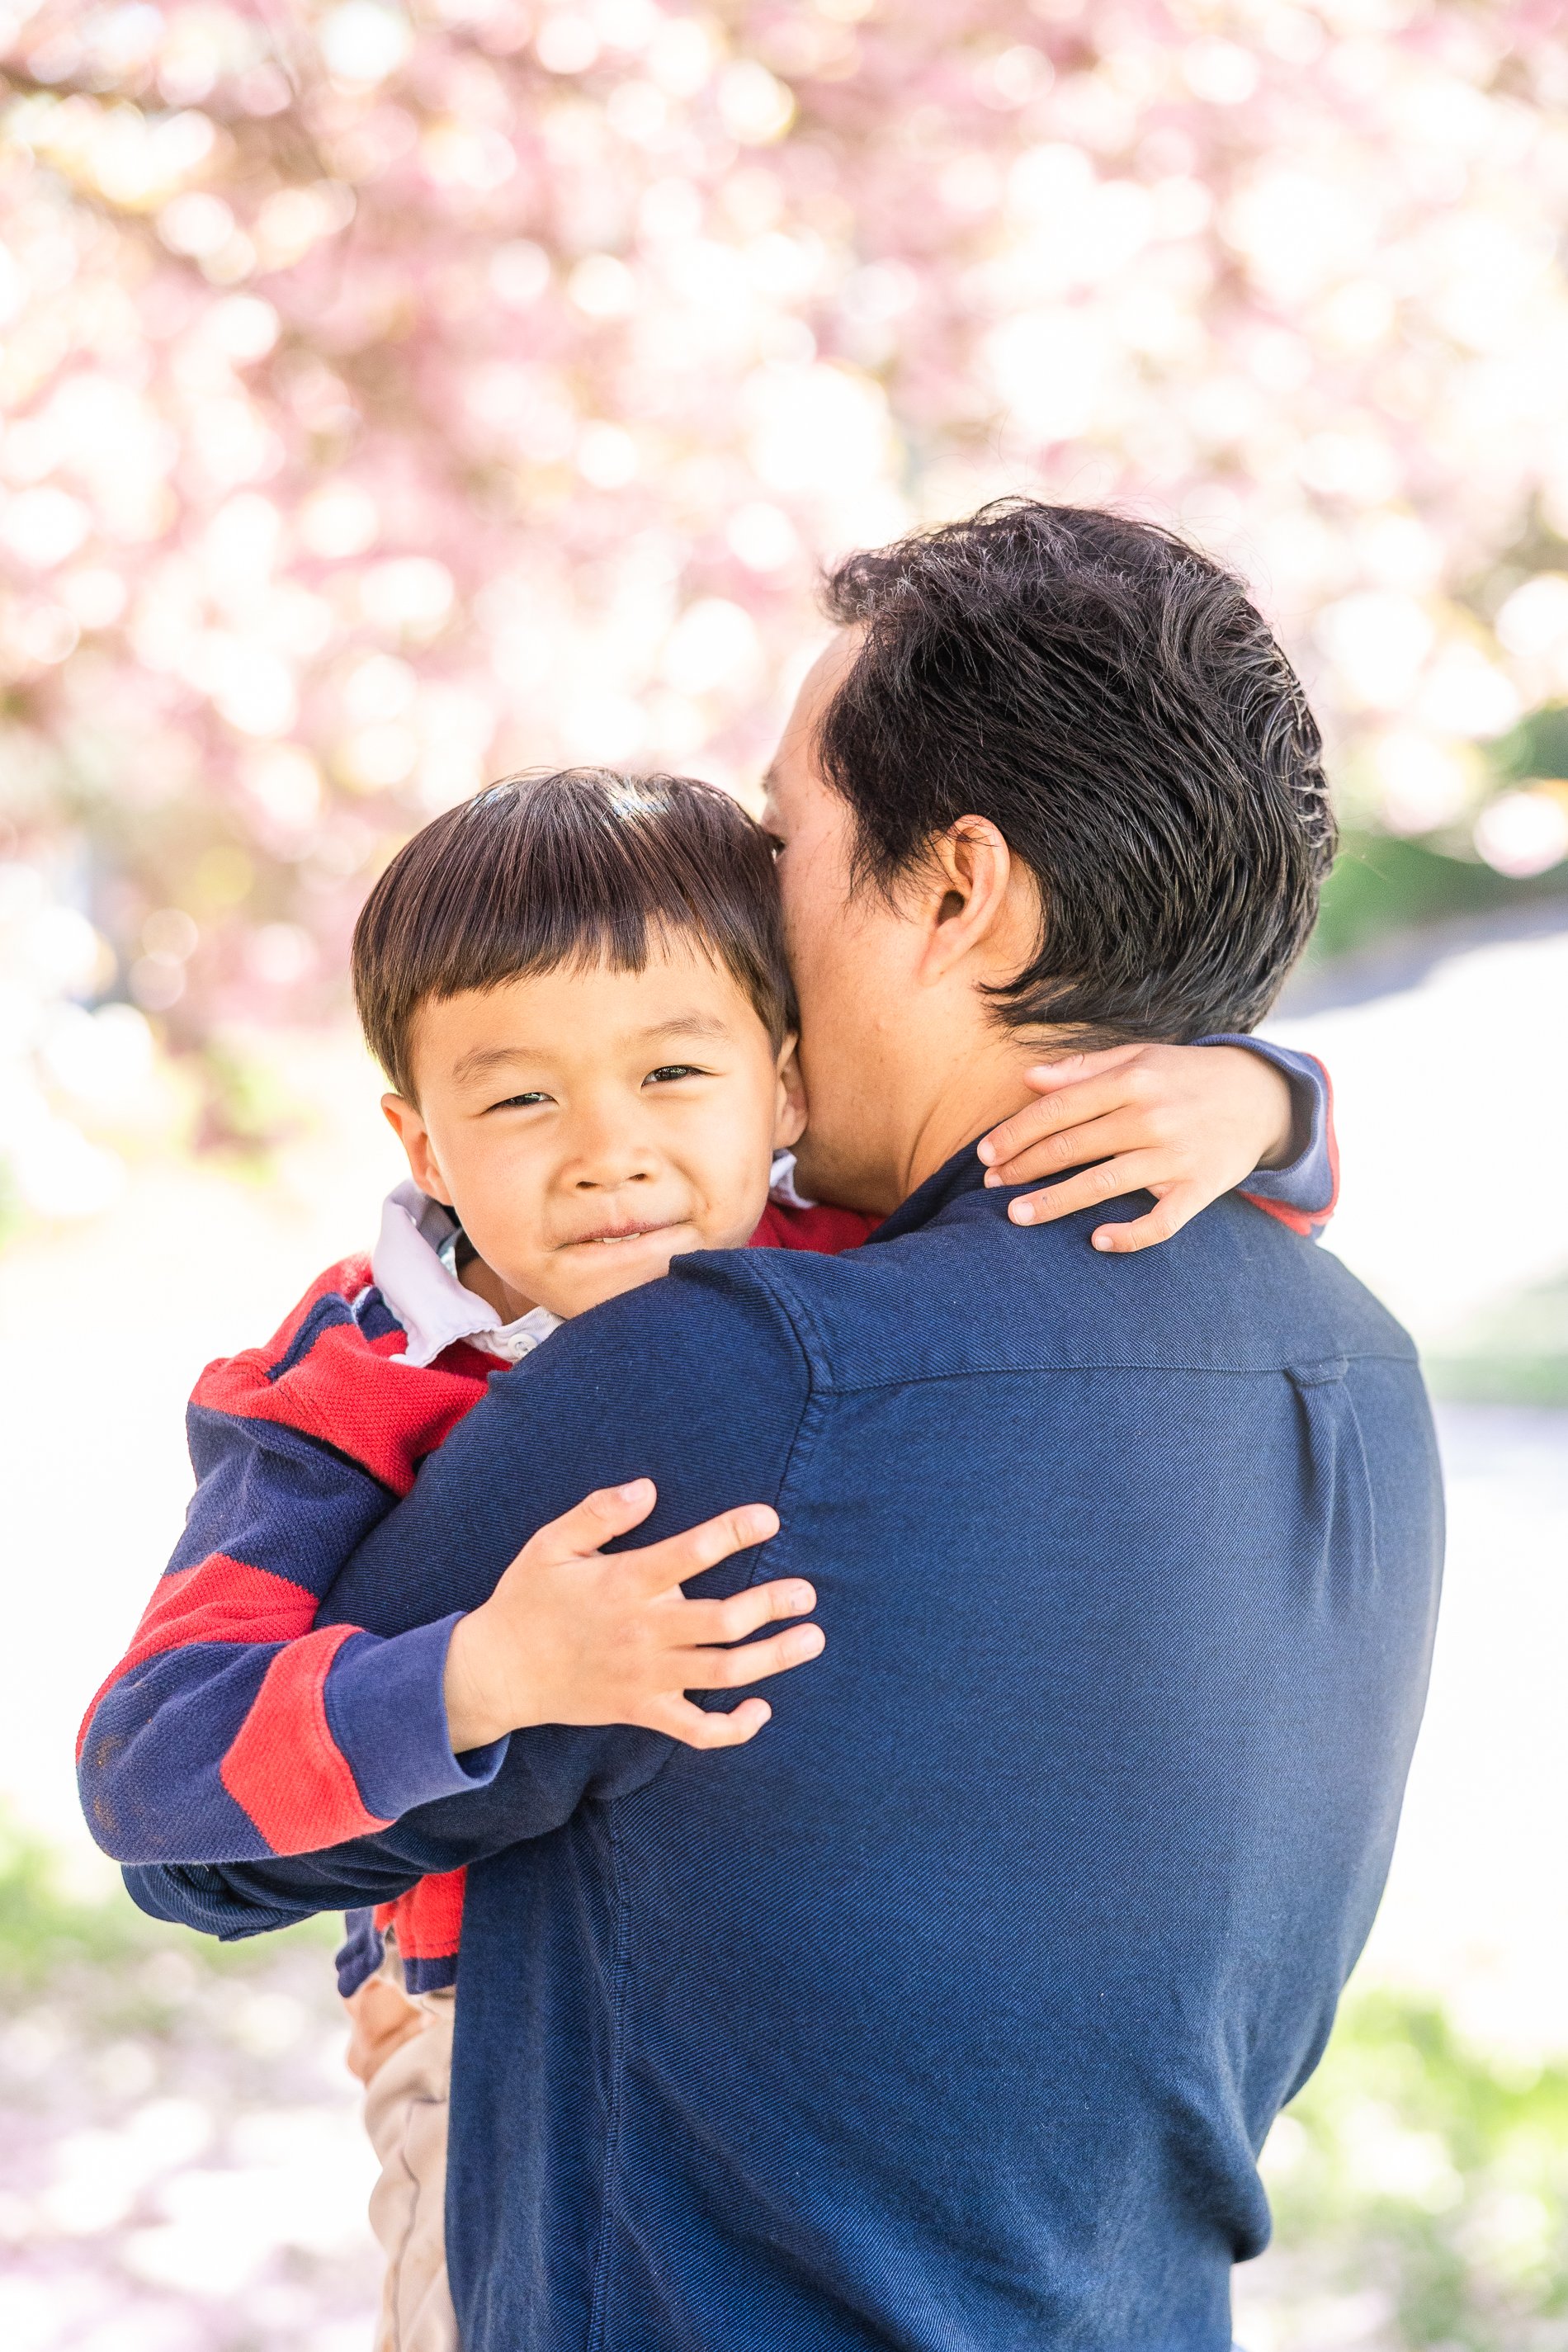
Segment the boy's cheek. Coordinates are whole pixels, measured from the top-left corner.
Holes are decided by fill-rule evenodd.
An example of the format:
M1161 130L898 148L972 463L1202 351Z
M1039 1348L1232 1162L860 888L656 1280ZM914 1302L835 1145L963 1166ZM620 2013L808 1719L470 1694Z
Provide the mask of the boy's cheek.
M773 1155L770 1149L764 1169L751 1163L735 1176L695 1223L698 1238L681 1242L681 1251L739 1248L748 1245L768 1205Z
M528 1291L527 1260L534 1255L533 1241L543 1223L537 1187L523 1166L504 1162L467 1172L468 1181L454 1182L455 1207L469 1238L481 1255L517 1288Z

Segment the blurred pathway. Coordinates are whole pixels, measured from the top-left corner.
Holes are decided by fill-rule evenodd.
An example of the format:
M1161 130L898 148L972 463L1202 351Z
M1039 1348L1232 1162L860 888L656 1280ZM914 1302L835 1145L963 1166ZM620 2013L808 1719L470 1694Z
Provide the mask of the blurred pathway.
M200 1964L172 1939L132 1954L117 1966L67 1969L0 2022L0 2337L5 2352L368 2352L379 2272L363 2212L374 2168L347 2073L327 1946L281 1941L247 1974Z
M1449 1544L1445 1594L1426 1717L1414 1764L1389 1887L1358 1976L1439 1995L1455 2025L1472 2042L1527 2059L1568 2051L1563 1957L1568 1947L1568 1878L1562 1863L1563 1792L1568 1788L1568 1710L1562 1693L1568 1663L1568 1412L1449 1404L1437 1409L1448 1496Z

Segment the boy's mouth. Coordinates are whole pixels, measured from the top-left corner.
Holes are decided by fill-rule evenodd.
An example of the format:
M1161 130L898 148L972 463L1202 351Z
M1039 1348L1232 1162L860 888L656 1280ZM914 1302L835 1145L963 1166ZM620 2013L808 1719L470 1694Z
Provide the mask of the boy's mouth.
M654 1234L672 1230L683 1221L679 1219L667 1219L645 1223L606 1225L575 1236L559 1246L565 1248L594 1245L611 1245L626 1243Z

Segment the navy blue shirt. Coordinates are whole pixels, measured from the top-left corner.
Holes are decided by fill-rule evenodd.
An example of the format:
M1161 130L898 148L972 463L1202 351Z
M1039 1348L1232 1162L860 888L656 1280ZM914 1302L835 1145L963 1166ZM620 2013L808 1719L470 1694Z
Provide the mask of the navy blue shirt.
M147 1907L227 1935L399 1892L423 1873L470 1864L454 2074L448 2260L466 2352L1224 2352L1232 2263L1263 2245L1268 2214L1253 2160L1272 2119L1315 2064L1381 1892L1426 1685L1439 1580L1441 1495L1428 1408L1409 1339L1336 1261L1235 1198L1217 1202L1164 1247L1124 1259L1087 1246L1102 1211L1020 1231L966 1148L857 1252L837 1258L763 1250L681 1257L666 1278L576 1319L492 1388L349 1564L326 1613L390 1634L480 1601L529 1532L596 1486L651 1475L660 1503L640 1542L747 1500L776 1506L780 1536L700 1580L714 1592L788 1571L816 1584L826 1655L770 1689L775 1719L752 1745L708 1756L632 1729L515 1734L488 1784L412 1811L379 1837L289 1861L128 1873Z

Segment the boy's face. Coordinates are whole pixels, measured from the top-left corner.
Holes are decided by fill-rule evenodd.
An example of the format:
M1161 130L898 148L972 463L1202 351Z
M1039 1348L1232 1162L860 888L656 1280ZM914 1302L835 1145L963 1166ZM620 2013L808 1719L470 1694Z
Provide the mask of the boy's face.
M805 1121L789 1041L781 1052L736 982L693 942L673 936L638 973L574 966L422 1005L411 1041L418 1107L395 1095L384 1099L419 1187L453 1208L498 1289L475 1267L466 1278L510 1318L539 1304L565 1318L663 1274L680 1252L745 1244L765 1207L772 1152L796 1139Z

